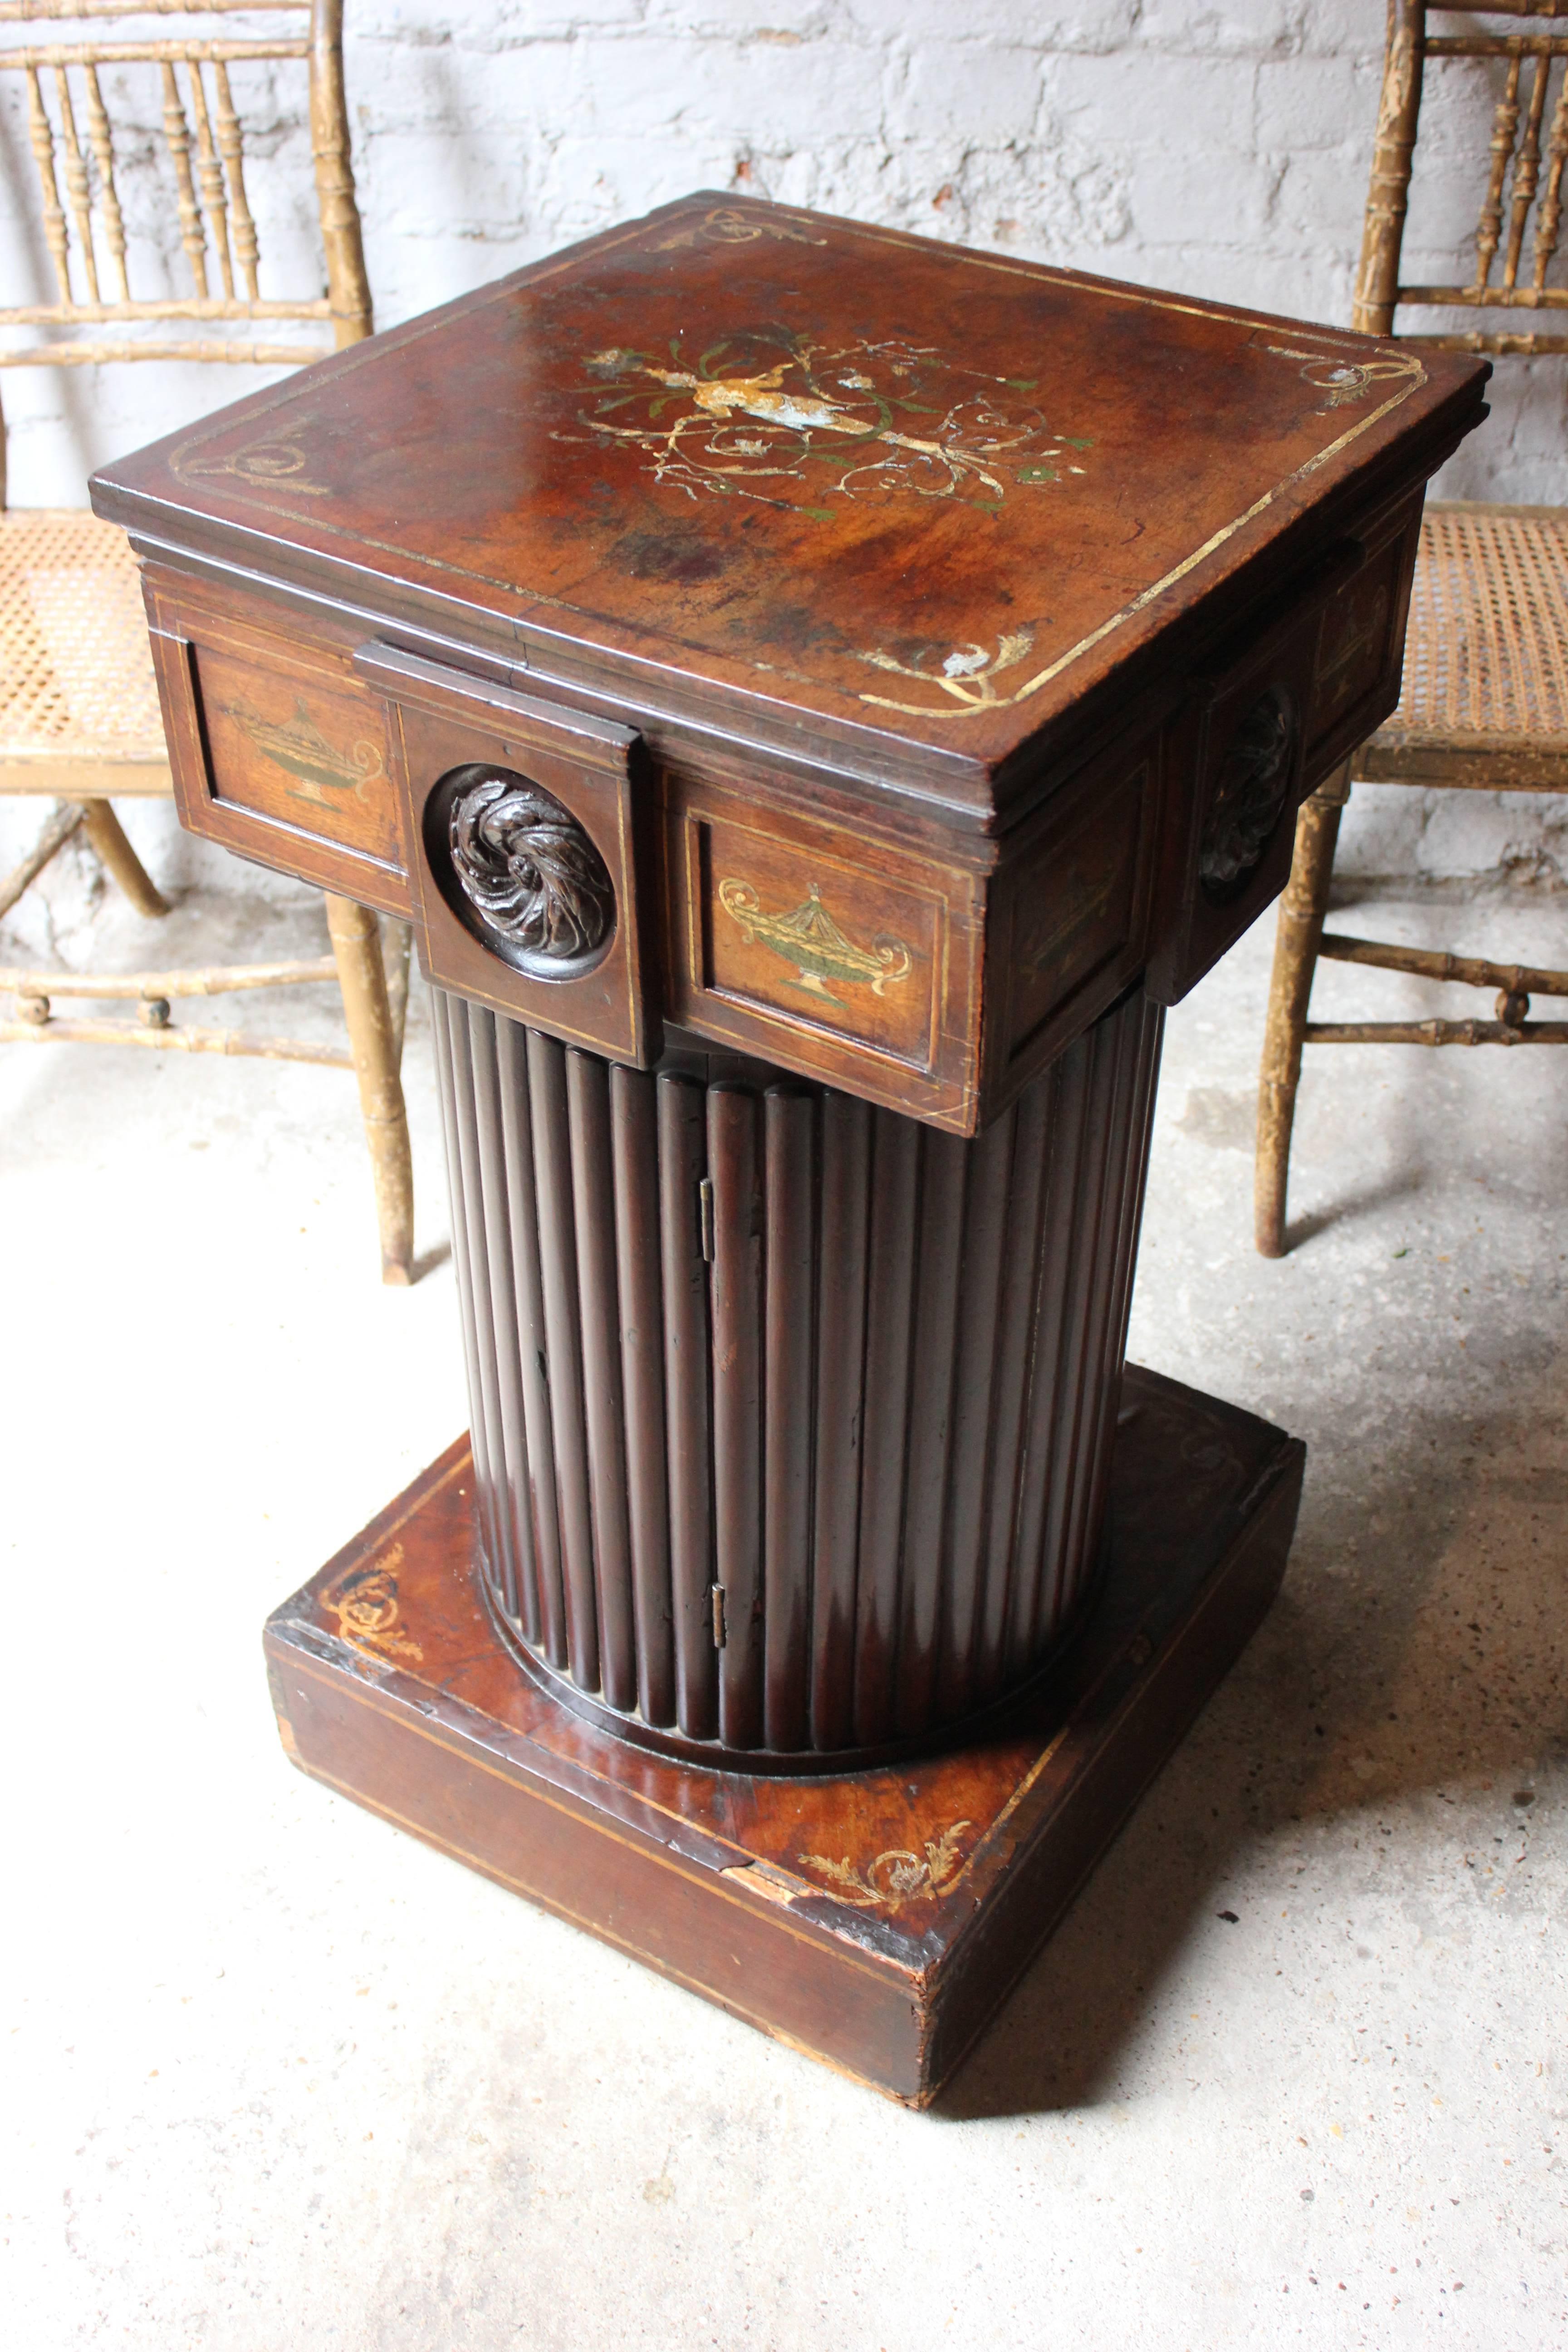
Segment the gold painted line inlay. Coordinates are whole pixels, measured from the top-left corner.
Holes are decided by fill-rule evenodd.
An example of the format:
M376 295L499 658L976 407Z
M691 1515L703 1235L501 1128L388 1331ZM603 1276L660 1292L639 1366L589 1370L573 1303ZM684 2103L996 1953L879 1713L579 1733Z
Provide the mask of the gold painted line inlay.
M1188 574L1272 505L1368 431L1429 380L1426 371L1412 358L1412 376L1403 389L1331 443L1153 583L1006 698L973 707L990 710L1012 708L1028 699ZM1328 347L1325 356L1363 350L1370 340L1181 299L1076 273L954 249L952 257L969 267L1079 289L1100 299L1229 323L1258 332L1291 332ZM322 535L343 540L422 568L519 593L517 583L363 533L350 533L320 516L311 519ZM945 722L974 715L973 709L943 709L851 690L825 679L800 678L801 685L903 715ZM521 287L516 278L502 280L471 306L476 313L542 283L582 261L580 249L530 269ZM608 625L627 625L533 591L521 596L517 619L528 611L558 610ZM192 454L215 438L221 426L188 436L170 456L171 471L184 479ZM315 381L284 385L269 399L258 400L255 413L259 418L314 392ZM332 381L382 355L379 337L340 357ZM900 232L875 229L856 222L835 225L867 240L907 246L923 242ZM445 310L396 333L400 343L413 343L449 324ZM647 218L597 242L598 251L611 253L649 233ZM289 516L287 510L257 493L249 501L259 509ZM714 659L713 647L691 645L688 650ZM812 218L781 206L779 212L790 219ZM678 208L671 206L657 216L667 220Z
M587 1801L563 1801L531 1774L504 1772L378 1701L381 1695L363 1690L357 1698L396 1726L451 1756L457 1763L500 1780L524 1801L536 1802L655 1868L666 1869L695 1888L709 1890L751 1916L751 1906L740 1902L722 1883L740 1869L696 1866L668 1846L654 1852L652 1841L633 1835L601 1813L586 1820L579 1810ZM499 1866L331 1773L298 1749L300 1769L526 1898L542 1904L604 1940L621 1943L613 1929L509 1874ZM796 1922L785 1916L779 1923L796 1940L875 1978L886 1975L889 1967L824 1923ZM315 1664L291 1649L289 1664L308 1673ZM339 1692L339 1680L316 1666L314 1677ZM639 1948L626 1942L619 1947L644 1959L650 1958ZM813 1895L825 1895L828 1890L812 1888Z

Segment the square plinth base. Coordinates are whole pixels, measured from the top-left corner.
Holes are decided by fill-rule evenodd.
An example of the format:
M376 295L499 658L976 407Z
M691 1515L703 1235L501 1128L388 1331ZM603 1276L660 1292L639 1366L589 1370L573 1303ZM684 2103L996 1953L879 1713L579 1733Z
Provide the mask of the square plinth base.
M907 2104L928 2104L991 2018L1268 1609L1281 1580L1298 1510L1305 1448L1263 1421L1150 1372L1128 1368L1112 1475L1106 1571L1091 1619L1055 1674L962 1748L898 1769L805 1780L764 1779L676 1764L605 1735L525 1677L496 1637L474 1580L472 1458L463 1439L268 1621L265 1648L284 1748L305 1771L765 2031Z

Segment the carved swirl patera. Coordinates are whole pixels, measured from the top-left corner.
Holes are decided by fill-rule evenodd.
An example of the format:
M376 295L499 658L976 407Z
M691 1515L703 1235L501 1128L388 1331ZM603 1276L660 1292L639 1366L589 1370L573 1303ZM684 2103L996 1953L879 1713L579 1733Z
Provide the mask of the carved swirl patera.
M584 828L552 795L516 772L489 770L455 793L448 814L448 841L454 872L461 891L486 926L514 947L563 964L590 954L605 941L615 923L615 893L609 872Z
M1258 696L1240 719L1222 762L1206 814L1199 851L1199 878L1205 896L1221 904L1237 894L1260 861L1281 814L1291 781L1300 724L1294 698L1284 687L1273 684Z

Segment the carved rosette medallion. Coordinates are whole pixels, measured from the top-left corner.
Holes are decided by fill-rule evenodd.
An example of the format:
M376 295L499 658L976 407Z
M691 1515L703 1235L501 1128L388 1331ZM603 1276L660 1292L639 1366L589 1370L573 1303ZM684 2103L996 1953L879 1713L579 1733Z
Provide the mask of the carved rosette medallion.
M1199 879L1205 898L1221 905L1237 895L1261 859L1281 815L1295 769L1300 723L1294 698L1282 685L1271 685L1257 697L1240 719L1217 774L1204 826L1199 853Z
M599 852L583 826L554 796L513 771L479 769L463 782L451 798L447 816L447 842L455 881L483 930L546 968L579 964L605 944L614 928L616 909L613 882Z

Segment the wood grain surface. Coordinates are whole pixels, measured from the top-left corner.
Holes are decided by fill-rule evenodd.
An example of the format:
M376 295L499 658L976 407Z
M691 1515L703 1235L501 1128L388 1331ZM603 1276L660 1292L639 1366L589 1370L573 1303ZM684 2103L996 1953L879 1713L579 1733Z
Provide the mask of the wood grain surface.
M446 986L626 1066L653 1067L664 1022L968 1139L996 1117L1142 973L1159 1002L1176 1002L1279 892L1300 803L1395 704L1423 483L1479 418L1486 366L752 202L700 195L534 266L108 468L93 493L146 558L163 702L185 822L275 866L415 917L423 967ZM451 889L444 824L458 772L487 761L552 794L602 861L616 918L603 954L544 973L497 939ZM300 745L312 735L358 761L353 793L300 799ZM1277 728L1271 797L1250 775Z
M1303 1448L1256 1418L1141 1370L1128 1371L1110 1492L1110 1559L1101 1599L1079 1644L978 1742L892 1769L797 1781L710 1770L629 1750L516 1671L463 1564L479 1528L472 1456L461 1441L270 1619L266 1640L273 1696L285 1748L304 1770L763 2029L909 2105L928 2105L986 2024L1268 1607L1282 1572L1300 1496Z
M985 778L1256 559L1308 553L1301 520L1419 439L1451 441L1475 418L1479 364L740 198L698 194L535 265L114 465L98 478L100 510L163 536L171 520L215 553L269 541L268 568L320 590L363 574L395 580L401 614L503 648L515 668L657 669L710 688L743 733L748 708L781 707L902 749L905 768L950 769L955 794L978 805Z
M443 992L436 992L443 1108L462 1220L456 1234L486 1573L521 1662L561 1684L562 1698L636 1741L713 1762L799 1771L913 1748L1026 1680L1074 1631L1095 1587L1159 1050L1160 1011L1132 991L973 1143L752 1063L677 1048L653 1076L611 1066Z

